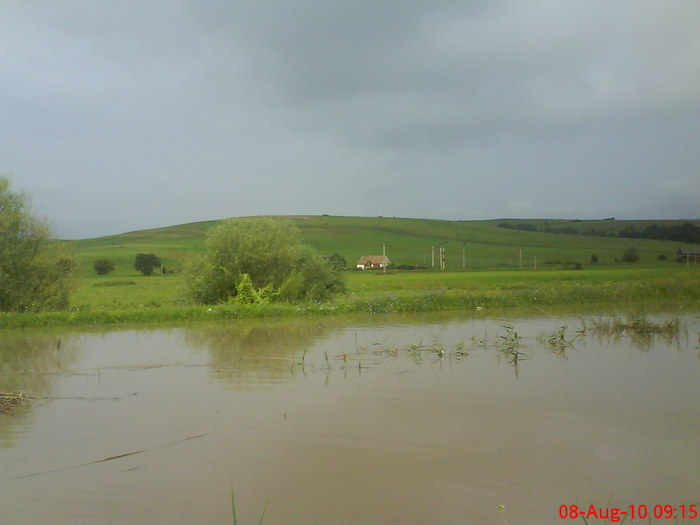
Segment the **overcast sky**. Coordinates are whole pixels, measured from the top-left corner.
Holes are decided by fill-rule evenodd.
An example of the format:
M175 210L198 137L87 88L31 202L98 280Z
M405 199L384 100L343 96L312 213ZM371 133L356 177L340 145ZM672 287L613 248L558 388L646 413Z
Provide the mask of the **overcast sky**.
M700 0L461 0L237 0L0 0L0 173L11 175L14 189L30 193L35 210L51 219L63 238L83 238L194 221L258 214L316 214L417 217L450 219L525 218L698 218L700 210Z

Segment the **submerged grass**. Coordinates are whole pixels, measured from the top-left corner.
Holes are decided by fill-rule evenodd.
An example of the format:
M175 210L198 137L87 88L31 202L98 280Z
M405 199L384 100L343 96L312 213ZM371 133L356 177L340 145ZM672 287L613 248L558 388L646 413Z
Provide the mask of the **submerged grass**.
M655 336L663 337L669 344L674 341L678 341L682 330L679 319L675 317L667 320L657 321L651 320L645 316L637 315L631 315L624 320L618 317L610 319L597 319L590 320L590 324L584 322L584 331L601 337L618 338L625 336L630 337L634 344L642 348L648 348L652 343Z
M0 392L0 413L10 415L15 415L22 412L27 409L32 399L25 393L21 391L17 392Z
M346 295L327 303L309 302L304 303L230 304L207 306L161 306L157 303L143 304L122 307L90 306L64 311L37 313L0 313L0 328L129 324L228 319L345 314L356 313L375 314L421 312L447 310L464 310L503 309L529 307L538 308L555 305L609 304L635 306L641 302L667 304L697 304L700 300L700 287L697 280L669 280L639 281L613 283L609 282L596 285L572 285L523 289L477 291L449 290L408 294L378 293L367 295Z
M645 316L633 315L624 320L618 317L608 320L599 319L597 320L591 320L591 326L587 327L587 330L598 335L612 335L619 336L625 333L633 335L655 335L659 334L669 336L679 336L680 324L678 317L662 321L652 321Z

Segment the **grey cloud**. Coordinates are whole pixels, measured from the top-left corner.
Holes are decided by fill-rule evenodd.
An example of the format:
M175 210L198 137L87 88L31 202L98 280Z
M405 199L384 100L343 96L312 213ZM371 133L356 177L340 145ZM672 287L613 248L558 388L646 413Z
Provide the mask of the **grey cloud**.
M577 214L673 217L691 210L685 197L700 164L696 142L700 129L700 3L680 1L572 2L519 1L465 2L362 1L238 2L181 0L107 3L81 0L63 2L7 0L0 12L0 100L0 171L14 171L16 185L33 193L38 206L55 220L63 235L89 235L207 218L260 213L330 213L475 218L522 213L553 216L577 209Z

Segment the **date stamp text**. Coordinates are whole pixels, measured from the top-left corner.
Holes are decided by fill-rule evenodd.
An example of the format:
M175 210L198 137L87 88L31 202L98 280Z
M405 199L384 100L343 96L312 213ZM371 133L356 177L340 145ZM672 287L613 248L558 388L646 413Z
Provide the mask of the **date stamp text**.
M576 520L583 518L585 520L591 519L608 520L612 523L621 523L625 518L645 520L651 518L658 520L693 520L699 517L697 504L668 505L643 505L629 505L625 507L603 507L592 505L587 506L571 505L560 505L558 513L560 518Z

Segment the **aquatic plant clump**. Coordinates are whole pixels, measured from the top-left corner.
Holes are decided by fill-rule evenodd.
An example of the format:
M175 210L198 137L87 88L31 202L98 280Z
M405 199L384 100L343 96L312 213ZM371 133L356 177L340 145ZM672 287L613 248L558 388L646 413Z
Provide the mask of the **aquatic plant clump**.
M635 315L629 317L625 320L618 317L608 320L599 319L590 321L591 325L586 327L586 330L598 335L611 335L620 336L626 333L630 335L654 335L679 336L680 324L678 317L662 321L653 321L644 316Z
M0 393L0 413L10 415L15 415L27 409L27 407L32 399L23 392L19 391L20 392Z

